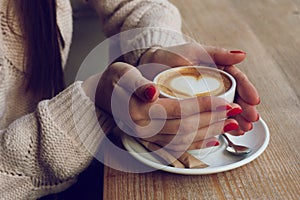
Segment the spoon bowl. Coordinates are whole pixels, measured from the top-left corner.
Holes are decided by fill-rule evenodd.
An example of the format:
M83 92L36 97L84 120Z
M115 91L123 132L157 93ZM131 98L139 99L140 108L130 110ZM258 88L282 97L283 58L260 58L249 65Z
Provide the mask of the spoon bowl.
M251 148L248 148L250 147L235 144L230 140L226 134L222 134L222 136L226 139L227 143L226 151L227 151L232 154L236 156L239 156L247 154L251 152Z

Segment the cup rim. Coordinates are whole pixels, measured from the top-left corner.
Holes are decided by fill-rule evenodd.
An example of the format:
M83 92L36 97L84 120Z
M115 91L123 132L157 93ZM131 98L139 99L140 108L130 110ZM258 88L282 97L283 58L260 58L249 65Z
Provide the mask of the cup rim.
M224 71L217 68L205 66L199 65L193 65L191 66L181 66L168 69L161 72L154 77L153 81L156 85L158 84L158 80L162 75L167 73L171 71L175 71L179 70L183 68L198 68L211 70L216 71L225 75L229 78L231 82L231 86L226 92L219 95L216 97L221 97L232 92L233 92L232 89L235 93L236 85L236 81L234 77L230 74L229 73ZM188 98L183 98L177 97L167 94L164 92L160 90L160 95L164 96L163 97L175 99L186 99ZM192 96L194 97L190 97L190 98L194 98L197 96Z

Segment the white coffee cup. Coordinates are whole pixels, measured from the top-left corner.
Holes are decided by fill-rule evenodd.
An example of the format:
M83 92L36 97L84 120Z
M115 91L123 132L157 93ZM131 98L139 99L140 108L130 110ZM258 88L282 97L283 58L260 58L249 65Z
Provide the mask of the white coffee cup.
M234 78L228 73L218 69L210 67L200 66L183 66L181 67L171 68L160 73L154 78L154 82L160 90L160 96L164 97L176 99L183 99L200 96L217 96L223 98L229 102L233 102L235 94L236 86L236 82Z
M222 98L231 103L235 100L234 99L236 88L236 81L233 76L223 71L216 68L201 66L183 66L181 67L171 68L160 73L154 78L154 82L160 90L160 96L163 97L175 99L182 99L191 98L199 96L216 96ZM199 159L203 159L204 158L211 153L216 151L219 147L212 147L208 148L194 150L187 151Z

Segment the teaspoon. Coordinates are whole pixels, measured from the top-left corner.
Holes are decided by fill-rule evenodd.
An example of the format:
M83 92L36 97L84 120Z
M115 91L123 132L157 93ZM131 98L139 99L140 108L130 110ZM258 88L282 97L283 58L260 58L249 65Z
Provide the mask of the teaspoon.
M251 149L248 147L240 145L235 144L231 141L230 140L227 136L226 134L222 134L222 135L226 140L227 141L227 145L226 150L230 153L237 156L243 155L247 154L251 152Z

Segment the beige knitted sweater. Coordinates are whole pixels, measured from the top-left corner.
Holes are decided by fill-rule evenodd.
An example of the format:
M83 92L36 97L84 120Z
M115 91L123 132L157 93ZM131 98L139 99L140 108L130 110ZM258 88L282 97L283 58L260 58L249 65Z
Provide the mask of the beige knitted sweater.
M30 93L26 93L24 89L23 52L22 34L20 31L14 4L15 0L1 0L0 5L0 134L0 199L10 200L25 199L35 199L48 194L63 191L76 181L76 176L88 167L92 159L92 151L96 149L102 138L103 132L108 133L113 127L112 119L105 113L96 110L95 106L85 94L81 87L81 82L76 82L52 99L37 102ZM100 16L105 33L109 36L123 30L139 27L151 26L164 27L180 31L180 17L177 9L165 0L91 0ZM70 2L66 0L57 0L58 8L57 14L59 26L65 41L66 46L62 52L63 63L66 62L71 41L72 31L72 13ZM169 45L173 42L156 34L154 38L152 32L144 32L136 35L137 39L128 44L125 40L123 46L134 44L136 48L141 43L151 45ZM142 51L136 51L127 58L131 63L135 63ZM10 1L12 6L8 7Z

